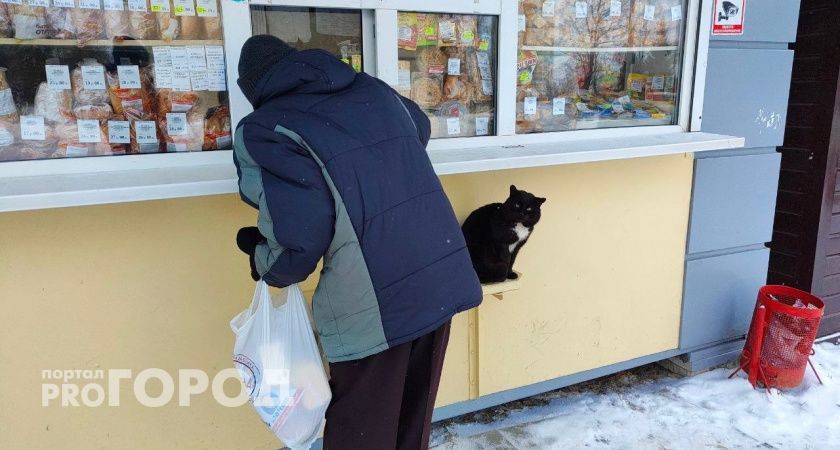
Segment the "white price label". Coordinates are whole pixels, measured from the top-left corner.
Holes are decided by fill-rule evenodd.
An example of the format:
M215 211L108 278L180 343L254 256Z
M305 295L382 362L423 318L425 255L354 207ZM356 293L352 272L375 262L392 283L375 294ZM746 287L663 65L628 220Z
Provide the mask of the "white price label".
M75 1L73 0L53 0L53 6L55 7L70 8L74 8L75 6Z
M665 77L660 75L658 76L653 76L651 80L651 89L655 91L662 91L664 88L664 83Z
M644 10L644 14L643 18L646 20L650 21L654 20L655 16L655 5L649 3L645 5Z
M104 8L106 10L116 11L120 11L124 10L124 4L122 0L103 0Z
M106 89L104 74L104 67L100 65L82 65L81 69L83 84L83 88L86 90L102 90Z
M557 97L553 99L552 106L552 115L564 115L565 113L566 101L566 97Z
M69 67L65 65L45 65L45 70L47 79L47 83L50 90L64 90L71 89Z
M461 60L458 58L449 58L448 60L447 71L449 75L461 75L460 67L461 69Z
M150 0L151 10L153 12L170 12L170 4L169 0Z
M222 46L205 46L206 60L208 72L208 82L210 91L226 91L226 79L224 55L224 51Z
M526 16L524 15L519 15L518 18L518 32L522 32L526 30Z
M481 80L492 80L492 73L490 65L490 61L489 56L487 52L477 52L476 54L477 62L480 74Z
M79 4L80 8L85 9L102 9L101 7L100 0L79 0Z
M123 89L141 89L141 83L139 70L139 66L135 65L121 65L117 67L119 87Z
M176 91L191 91L191 82L188 50L184 47L173 47L169 47L172 59L173 87Z
M195 8L193 0L173 0L174 7L174 11L176 16L195 16L196 14Z
M51 5L50 4L49 0L29 0L29 5L33 7L48 7Z
M612 17L618 17L621 15L622 5L620 0L611 0L610 6L610 10L609 15Z
M0 2L4 3L17 5L21 5L23 1L19 0L3 0Z
M46 132L44 124L44 116L21 116L20 120L21 134L21 140L38 140L42 141L46 139Z
M167 127L167 134L174 136L179 136L188 135L187 120L186 113L166 113Z
M100 125L99 121L94 119L81 119L77 121L78 136L80 143L98 143L102 141Z
M537 111L537 97L534 96L524 97L524 101L523 110L524 114L529 116L536 115Z
M218 9L217 5L216 0L196 0L196 7L197 15L203 17L214 17L218 16Z
M128 10L135 12L147 12L148 10L147 4L147 0L128 0Z
M172 88L173 83L172 62L170 47L166 46L162 46L158 47L153 47L155 79L155 85L157 89Z
M208 90L208 77L206 60L205 55L205 50L203 46L188 46L187 50L190 69L190 74L192 90L197 91L203 91Z
M75 145L67 145L65 153L65 157L81 157L88 156L89 152L89 148L87 146Z
M398 69L398 87L402 90L409 90L411 87L411 74L409 69Z
M578 1L576 2L575 3L575 17L578 18L586 18L588 15L588 5L586 2Z
M156 130L156 123L153 121L134 121L136 140L138 144L156 144L158 141Z
M544 1L544 2L542 6L542 16L545 17L553 17L555 14L555 1L549 0Z
M489 135L489 117L475 117L475 123L476 135L480 136Z
M448 135L457 135L461 133L460 126L460 117L451 117L446 119L447 129Z
M676 5L671 7L671 20L674 21L678 21L682 19L682 14L681 5Z
M118 143L130 143L130 121L108 121L108 141L113 144Z

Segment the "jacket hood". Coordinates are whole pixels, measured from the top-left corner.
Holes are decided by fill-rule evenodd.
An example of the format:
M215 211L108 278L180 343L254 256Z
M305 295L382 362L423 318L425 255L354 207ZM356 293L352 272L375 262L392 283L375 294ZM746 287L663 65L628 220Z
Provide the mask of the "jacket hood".
M275 97L291 94L327 94L336 92L344 89L353 83L356 73L351 67L327 52L320 50L303 50L295 53L283 59L270 68L260 80L248 100L255 109Z

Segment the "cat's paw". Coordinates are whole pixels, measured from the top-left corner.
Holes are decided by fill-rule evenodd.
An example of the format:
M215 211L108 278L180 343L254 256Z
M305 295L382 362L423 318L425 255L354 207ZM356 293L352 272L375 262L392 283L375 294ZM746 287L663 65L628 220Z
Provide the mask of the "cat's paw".
M507 279L511 280L515 280L519 278L519 276L518 274L514 272L510 272L507 276Z

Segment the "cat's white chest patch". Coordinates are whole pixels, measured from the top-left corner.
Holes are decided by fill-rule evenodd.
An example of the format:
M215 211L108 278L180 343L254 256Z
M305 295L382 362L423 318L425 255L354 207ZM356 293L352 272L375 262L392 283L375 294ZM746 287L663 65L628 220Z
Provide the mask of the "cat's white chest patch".
M518 240L514 243L509 246L509 251L513 252L518 245L526 239L527 239L531 231L521 223L517 223L513 228L514 233L517 235Z

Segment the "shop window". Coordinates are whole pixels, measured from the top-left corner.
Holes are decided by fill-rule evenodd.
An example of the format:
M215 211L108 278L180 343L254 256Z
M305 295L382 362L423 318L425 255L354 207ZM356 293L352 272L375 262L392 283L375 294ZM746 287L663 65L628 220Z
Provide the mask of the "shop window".
M517 133L528 133L631 126L676 124L685 4L679 0L519 0L519 38L516 128Z
M0 6L0 161L230 149L232 145L220 8L216 0L3 0Z
M432 123L432 138L444 138L495 135L496 117L496 45L498 20L496 16L484 15L444 14L413 12L399 12L398 17L398 90L401 94L414 100L426 113Z

